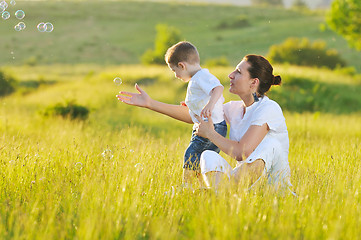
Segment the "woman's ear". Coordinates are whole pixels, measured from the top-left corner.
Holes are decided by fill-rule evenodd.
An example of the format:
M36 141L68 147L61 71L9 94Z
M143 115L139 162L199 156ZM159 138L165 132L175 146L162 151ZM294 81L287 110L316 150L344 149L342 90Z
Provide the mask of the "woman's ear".
M259 83L260 82L258 78L253 78L251 84L252 87L258 87Z

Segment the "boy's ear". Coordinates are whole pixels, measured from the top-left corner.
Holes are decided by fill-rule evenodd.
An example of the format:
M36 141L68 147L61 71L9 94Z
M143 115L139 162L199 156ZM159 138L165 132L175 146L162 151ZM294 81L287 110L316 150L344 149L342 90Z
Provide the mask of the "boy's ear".
M183 71L186 67L186 66L184 62L178 62L178 67L182 69Z

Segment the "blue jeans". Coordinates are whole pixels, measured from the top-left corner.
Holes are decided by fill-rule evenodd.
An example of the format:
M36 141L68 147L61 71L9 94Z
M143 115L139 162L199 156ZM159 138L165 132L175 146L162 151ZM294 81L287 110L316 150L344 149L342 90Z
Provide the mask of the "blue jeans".
M185 169L199 171L200 169L200 157L203 151L207 150L211 150L216 152L219 153L220 149L208 139L195 135L195 130L193 130L192 135L189 146L187 148L184 155L184 163L183 168ZM224 137L226 137L227 131L227 126L225 121L222 121L222 122L215 124L214 123L214 127L215 131Z

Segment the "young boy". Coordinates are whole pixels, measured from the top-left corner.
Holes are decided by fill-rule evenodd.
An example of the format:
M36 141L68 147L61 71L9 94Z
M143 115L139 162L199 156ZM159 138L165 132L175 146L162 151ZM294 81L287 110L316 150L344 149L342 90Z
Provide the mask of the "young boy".
M221 136L226 136L227 130L227 126L223 116L223 105L224 99L222 93L224 88L218 79L214 76L206 69L201 69L199 54L195 46L189 42L183 41L174 45L168 49L165 56L165 60L169 67L175 74L176 77L188 83L186 98L185 103L189 109L189 112L194 123L192 135L189 145L184 154L183 177L183 186L187 188L192 188L192 181L195 176L200 177L199 170L199 162L201 153L206 150L212 150L219 153L220 149L207 139L194 134L198 121L195 116L197 115L204 118L212 118L215 129Z

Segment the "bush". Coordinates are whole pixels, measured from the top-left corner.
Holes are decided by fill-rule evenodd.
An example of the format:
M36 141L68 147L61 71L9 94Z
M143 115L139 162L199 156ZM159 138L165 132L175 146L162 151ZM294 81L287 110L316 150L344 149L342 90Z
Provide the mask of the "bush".
M250 22L248 20L247 16L243 15L241 15L233 19L225 20L221 21L216 27L218 29L236 28L241 28L250 26Z
M4 72L0 71L0 97L8 95L14 92L15 91L16 83L17 83L15 79L10 76L5 74Z
M155 42L154 49L149 49L145 52L141 58L141 62L146 65L153 64L164 64L164 56L168 48L180 41L181 41L181 35L179 30L173 27L163 24L159 24L156 26L157 34L155 40Z
M286 41L279 45L273 45L270 49L267 57L271 62L276 63L287 63L297 65L306 66L310 66L325 67L333 69L337 67L344 67L346 64L344 60L340 56L336 50L332 49L326 49L326 43L323 41L316 41L311 44L307 38L297 39L299 38L287 38Z
M281 0L251 0L251 4L253 5L257 5L272 6L283 6L283 1Z
M293 4L292 2L292 7L298 9L307 9L308 7L304 0L294 0Z
M58 103L52 106L47 107L43 113L44 116L60 116L64 118L68 118L72 120L77 119L84 120L88 118L89 112L88 108L84 107L85 106L78 105L73 101L69 101L64 103L66 104Z
M230 64L228 60L225 56L223 56L222 57L211 59L209 59L205 62L205 66L209 67L224 66L230 66Z

